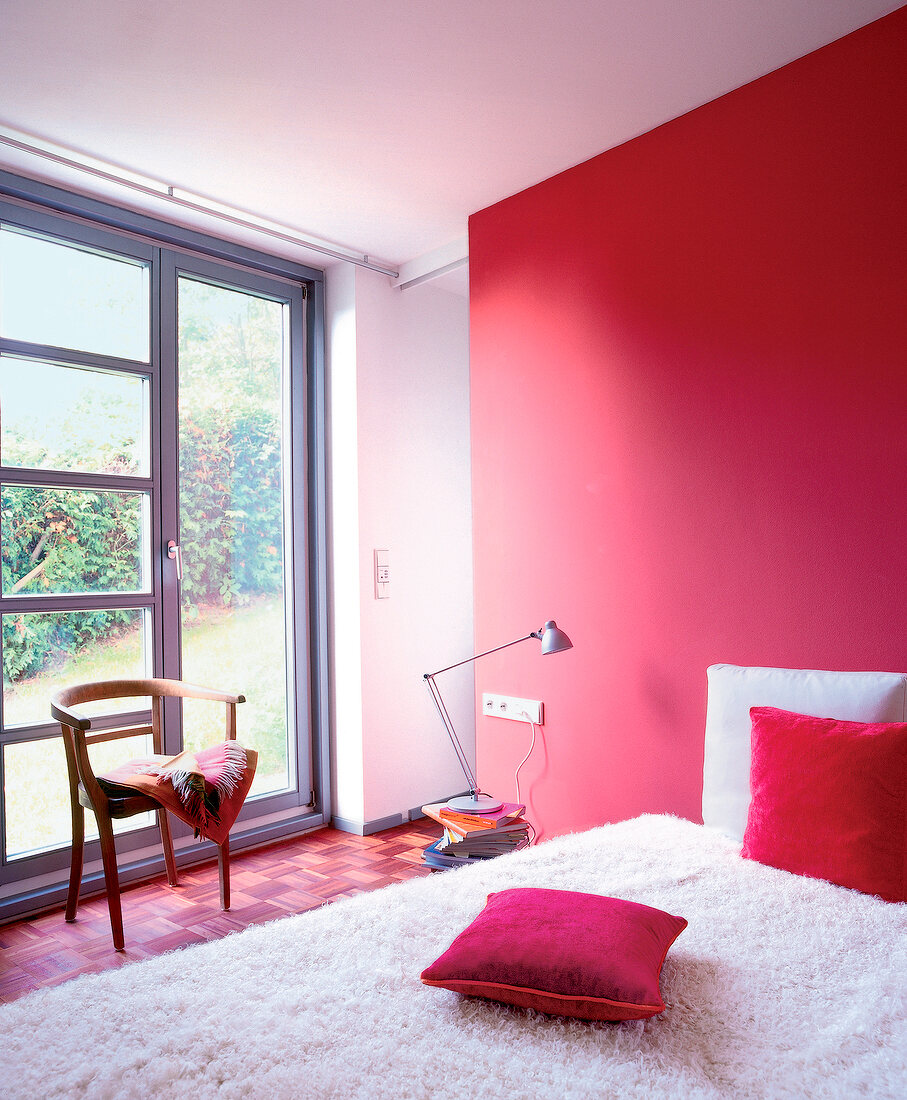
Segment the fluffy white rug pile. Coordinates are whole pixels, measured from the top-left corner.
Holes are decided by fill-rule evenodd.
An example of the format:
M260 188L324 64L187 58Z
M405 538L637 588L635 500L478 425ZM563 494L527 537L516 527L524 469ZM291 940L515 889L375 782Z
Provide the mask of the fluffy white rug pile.
M481 865L387 888L198 947L35 993L0 1010L0 1059L4 1097L122 1097L389 1098L407 1100L426 1098L559 1098L904 1097L907 1060L907 905L896 905L740 860L731 844L699 826L668 817L645 817L557 840ZM667 1012L646 1022L591 1024L495 1005L421 985L418 975L481 909L487 892L508 886L544 886L593 892L642 902L688 918L689 926L670 951L661 978Z

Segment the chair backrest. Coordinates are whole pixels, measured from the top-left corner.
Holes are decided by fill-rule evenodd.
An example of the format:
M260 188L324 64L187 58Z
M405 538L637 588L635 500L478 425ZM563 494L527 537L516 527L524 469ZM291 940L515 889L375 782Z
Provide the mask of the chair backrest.
M70 686L55 693L51 701L51 715L60 722L72 792L81 781L94 806L106 797L97 782L88 752L88 746L100 742L151 735L154 755L163 754L162 699L168 697L199 699L221 702L226 705L225 740L236 740L236 704L246 701L244 696L190 684L176 680L156 678L101 681ZM104 727L93 733L87 733L92 727L91 719L75 709L78 705L93 702L134 697L151 697L151 723L147 724Z

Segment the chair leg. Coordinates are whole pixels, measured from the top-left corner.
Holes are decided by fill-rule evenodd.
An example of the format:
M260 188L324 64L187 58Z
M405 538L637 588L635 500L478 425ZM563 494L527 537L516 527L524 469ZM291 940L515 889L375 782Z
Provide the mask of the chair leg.
M111 819L106 813L96 813L110 920L114 949L121 952L124 948L124 936L118 874Z
M83 866L84 840L84 810L81 804L75 803L72 808L72 845L70 878L65 913L65 920L70 923L75 921L78 906Z
M221 908L225 911L230 910L230 879L229 856L229 837L227 837L222 844L218 846L218 857L220 884L221 902Z
M172 839L166 810L162 807L156 811L161 838L168 882L171 887L178 887L178 878L173 849Z

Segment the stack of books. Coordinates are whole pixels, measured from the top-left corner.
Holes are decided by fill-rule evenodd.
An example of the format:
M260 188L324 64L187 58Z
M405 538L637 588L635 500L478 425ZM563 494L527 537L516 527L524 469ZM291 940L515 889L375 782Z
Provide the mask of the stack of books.
M477 814L465 813L451 809L444 803L424 805L421 812L444 826L444 835L423 852L424 861L430 866L437 868L455 867L477 862L526 847L529 843L529 823L523 816L525 805L505 803L498 811Z

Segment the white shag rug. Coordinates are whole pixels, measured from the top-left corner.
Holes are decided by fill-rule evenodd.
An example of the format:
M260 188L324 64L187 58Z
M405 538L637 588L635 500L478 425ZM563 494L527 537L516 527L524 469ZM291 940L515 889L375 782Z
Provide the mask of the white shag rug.
M487 863L393 886L212 942L42 991L0 1009L0 1093L6 1098L274 1098L535 1100L607 1098L899 1098L907 1093L907 908L741 860L730 842L702 827L670 817L649 816L555 840ZM686 917L690 924L670 951L661 975L666 1012L646 1022L587 1023L479 1001L420 984L419 974L481 909L488 892L509 886L543 886L592 892L646 903Z

